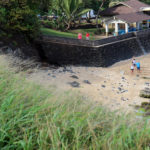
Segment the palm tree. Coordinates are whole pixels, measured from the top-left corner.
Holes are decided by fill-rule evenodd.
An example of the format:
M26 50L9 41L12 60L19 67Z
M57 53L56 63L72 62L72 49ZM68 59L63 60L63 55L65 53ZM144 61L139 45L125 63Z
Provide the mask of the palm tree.
M107 5L107 7L111 7L117 4L122 1L127 1L125 0L99 0L97 1L101 2L101 4L98 11L96 18L96 26L98 29L98 18L100 13L103 9L104 5L106 4L105 8Z
M92 9L86 9L82 7L82 0L56 0L55 3L56 1L55 5L56 3L57 9L59 9L60 10L61 8L62 14L64 17L65 18L64 21L67 26L66 30L70 29L72 22L73 22L77 19L84 14L85 14L91 10Z
M98 30L98 18L104 4L106 0L102 0L102 2L99 8L96 18L96 26Z
M111 0L110 5L109 3L109 7L112 7L120 3L121 2L127 1L125 0Z

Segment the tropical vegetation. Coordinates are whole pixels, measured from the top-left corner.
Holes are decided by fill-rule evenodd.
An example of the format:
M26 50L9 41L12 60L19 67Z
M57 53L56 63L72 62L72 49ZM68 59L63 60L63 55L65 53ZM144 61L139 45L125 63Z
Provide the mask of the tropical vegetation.
M56 17L56 18L51 20L49 24L51 24L51 26L57 30L69 30L72 26L76 26L77 22L78 19L80 24L80 21L81 15L86 13L90 10L93 9L97 15L96 21L97 25L98 23L99 12L104 9L108 7L112 2L116 2L116 0L29 0L20 0L22 1L14 0L4 0L0 1L0 30L2 30L8 33L16 34L20 33L28 37L33 38L38 35L38 34L40 30L40 25L39 20L36 15L44 15L44 14L48 15L52 15ZM149 0L140 0L147 3L149 3ZM86 20L90 22L89 18Z
M54 9L57 13L59 15L60 13L60 16L57 16L63 18L62 20L65 25L66 23L66 30L70 29L72 23L75 23L75 20L84 14L90 11L90 9L86 9L82 7L81 7L83 3L82 0L56 0L55 4L56 4Z
M104 106L99 103L95 103L90 100L85 99L82 95L77 94L70 91L62 94L58 93L57 92L54 87L47 89L36 84L26 80L25 77L26 73L22 72L17 74L15 68L11 69L1 61L0 66L0 150L33 150L37 149L42 150L150 150L150 123L148 119L140 116L130 114L128 115L115 112L111 112ZM57 30L68 30L78 22L75 20L80 20L81 15L92 9L93 9L97 15L102 10L108 7L111 1L93 0L19 0L0 0L0 34L3 32L15 35L22 35L31 39L36 37L40 32L47 34L70 37L76 37L78 32L84 33L89 32L91 35L96 29L83 30L79 29L69 31L61 32ZM42 16L45 15L51 15L55 17L50 22L56 30L41 28L39 20L37 16ZM149 0L142 0L145 2L149 3Z
M33 37L38 33L39 29L39 24L38 19L36 16L37 2L36 2L33 0L30 1L26 0L19 1L15 0L8 0L4 1L0 1L0 29L6 31L4 32L10 33L10 32L14 34L15 33L19 33L24 34L24 35L32 38Z

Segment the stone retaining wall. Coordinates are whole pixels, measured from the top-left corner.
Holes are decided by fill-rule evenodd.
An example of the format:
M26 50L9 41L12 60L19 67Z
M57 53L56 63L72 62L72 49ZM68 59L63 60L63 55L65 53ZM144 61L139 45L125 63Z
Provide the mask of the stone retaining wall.
M135 34L140 40L142 45L147 53L149 53L150 51L150 30L143 30L145 31L140 31L135 33Z
M52 63L62 65L70 65L95 66L106 67L111 65L119 61L131 58L134 56L138 56L143 54L141 48L138 43L137 38L139 38L140 42L147 52L149 52L150 50L150 30L144 30L146 31L141 31L139 32L126 34L121 36L113 37L101 40L91 41L72 39L67 38L49 37L47 36L40 40L36 40L39 46L39 51L42 51L49 62Z

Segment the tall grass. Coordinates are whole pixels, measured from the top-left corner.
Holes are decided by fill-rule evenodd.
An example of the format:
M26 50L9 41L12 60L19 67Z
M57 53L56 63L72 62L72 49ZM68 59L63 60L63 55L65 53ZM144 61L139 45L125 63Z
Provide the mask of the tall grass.
M143 120L138 121L130 116L124 115L118 115L114 112L110 112L105 108L100 105L91 102L77 95L67 92L61 95L52 94L56 92L46 90L39 86L28 82L18 75L0 66L0 150L37 150L35 149L43 150L143 150L141 149L150 150L150 127L148 122Z

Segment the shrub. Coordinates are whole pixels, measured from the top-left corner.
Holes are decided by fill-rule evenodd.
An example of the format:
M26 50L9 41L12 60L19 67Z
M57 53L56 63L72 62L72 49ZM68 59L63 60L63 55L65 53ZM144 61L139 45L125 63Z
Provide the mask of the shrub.
M95 34L100 35L100 34L105 35L106 33L105 28L100 28L99 30L98 28L96 32L95 30ZM113 34L114 30L113 28L111 29L109 29L109 34Z
M52 29L59 30L63 31L65 28L65 27L64 23L62 23L60 18L56 19L46 20L41 20L41 25L46 28L51 28Z
M56 24L54 20L41 20L41 25L46 28L49 28L56 29Z
M35 37L38 33L39 29L39 24L38 19L36 13L36 12L33 8L32 10L30 6L27 2L27 0L20 1L16 0L10 0L8 1L4 1L0 2L0 28L8 32L17 33L22 33L26 36L31 38Z
M99 28L101 29L97 29L95 32L96 35L104 34L105 33L105 29L103 28Z

